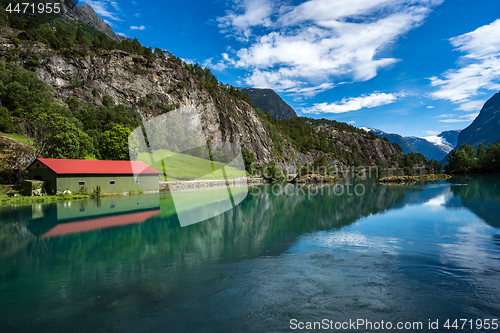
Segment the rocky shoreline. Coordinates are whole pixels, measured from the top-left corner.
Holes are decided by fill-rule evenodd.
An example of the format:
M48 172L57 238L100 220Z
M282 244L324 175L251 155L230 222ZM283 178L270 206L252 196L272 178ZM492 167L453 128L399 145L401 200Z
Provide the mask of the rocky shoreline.
M396 183L400 184L407 183L413 183L417 181L432 181L443 180L451 178L451 176L444 174L428 174L430 175L414 176L398 176L386 177L376 180L376 182L383 183Z

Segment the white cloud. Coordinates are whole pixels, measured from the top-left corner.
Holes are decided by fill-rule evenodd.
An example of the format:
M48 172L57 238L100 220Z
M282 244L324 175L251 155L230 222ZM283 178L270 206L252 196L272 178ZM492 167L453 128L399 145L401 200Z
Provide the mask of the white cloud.
M500 86L499 82L500 78L500 18L491 24L480 27L473 31L450 39L451 44L455 47L455 50L466 53L460 59L459 64L461 68L450 70L442 74L443 78L431 77L431 85L439 89L430 95L435 99L445 99L455 103L462 103L459 109L466 111L472 111L472 106L477 106L478 101L474 101L475 105L471 103L470 98L484 93L484 90L499 90Z
M395 63L398 59L387 57L383 58L378 54L393 44L403 35L423 22L433 6L440 4L442 0L413 0L409 1L397 0L310 0L296 6L282 6L278 3L266 0L239 0L224 17L218 19L221 32L234 35L241 41L250 41L250 45L239 49L233 57L227 61L229 65L238 68L249 70L250 74L243 79L250 86L271 88L279 91L295 93L306 91L311 96L324 90L325 84L329 84L329 90L338 80L351 81L366 81L376 76L379 70Z
M448 123L467 122L473 121L477 116L479 113L480 112L476 112L472 113L456 117L455 115L442 115L439 117L445 117L449 119L445 119L439 120L439 122ZM456 118L451 118L451 117L455 117Z
M308 97L314 96L319 93L330 89L334 87L336 85L333 83L322 83L321 85L315 86L299 88L299 87L295 88L291 88L286 91L290 93Z
M136 17L140 17L141 13L136 13L135 15Z
M424 133L430 136L433 136L438 134L441 132L437 131L427 130L428 131L423 131Z
M193 64L193 65L198 62L195 62L197 61L191 59L185 58L181 58L182 61L188 64Z
M432 106L427 106L428 109L433 109L436 107Z
M357 121L349 121L348 124L353 124Z
M86 1L81 1L91 6L94 10L100 17L104 17L112 20L119 21L123 21L118 17L118 13L114 13L107 8L110 6L114 7L115 10L119 12L120 10L117 3L114 1L105 0L101 1L91 0L84 0ZM107 24L111 25L108 21Z
M257 26L269 27L272 23L270 17L275 9L277 4L272 1L264 0L245 0L241 1L235 1L235 3L232 10L226 12L226 16L218 18L219 27L223 33L234 33L238 40L247 41L251 34L251 28ZM238 12L243 12L242 14L238 14Z
M116 11L120 11L120 9L117 2L113 1L111 1L110 4L114 7Z
M476 101L472 101L466 102L461 104L456 110L469 111L480 111L485 102L486 101L482 101L474 100Z
M139 26L131 26L130 29L133 30L144 30L147 28L143 25Z
M339 102L329 103L316 103L311 107L301 109L302 113L312 113L316 114L323 113L332 113L336 114L350 112L359 110L363 108L371 108L384 105L390 104L396 101L400 94L374 93L368 95L363 95L359 97L353 98L343 99Z
M202 64L203 67L211 68L211 69L220 71L224 70L227 66L225 62L224 61L220 61L217 63L213 63L213 57L210 58L205 60Z

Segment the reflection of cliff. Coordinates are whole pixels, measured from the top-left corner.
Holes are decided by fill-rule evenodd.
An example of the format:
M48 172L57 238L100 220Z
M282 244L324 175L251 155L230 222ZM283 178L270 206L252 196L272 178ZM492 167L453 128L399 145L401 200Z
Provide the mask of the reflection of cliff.
M499 176L485 175L478 176L470 177L466 176L452 179L454 182L464 184L460 186L452 186L451 188L454 196L461 198L462 205L467 208L494 228L500 228L500 180Z
M119 236L117 230L99 230L101 237L96 237L95 233L83 233L50 240L53 250L49 255L68 262L83 252L95 249L96 244L113 250L106 256L110 258L123 259L122 253L141 255L145 248L149 249L148 255L153 255L176 266L195 266L204 261L217 262L233 261L243 257L257 256L271 247L274 254L279 254L286 250L301 234L317 230L324 230L346 226L365 216L376 214L391 208L395 203L403 199L405 190L397 187L387 187L366 183L366 194L361 196L349 195L335 195L331 189L323 188L323 195L302 190L290 184L281 194L278 187L261 187L251 192L243 202L234 209L206 221L182 228L180 226L169 194L163 195L161 201L162 212L144 224L133 225L119 230ZM87 214L85 218L79 216L79 221L94 222L97 217L94 213L98 209L96 203L87 203L84 212L80 202L72 203L72 208L65 210L60 206L43 207L35 215L40 218L30 220L29 227L36 235L46 234L59 223L55 217L64 217L64 222L75 221L79 214ZM109 203L101 201L101 209L105 206L109 208ZM119 200L128 200L128 198L116 198L118 210ZM73 248L71 244L82 244L77 248ZM115 237L120 237L121 241L116 244Z
M234 209L206 221L184 227L180 227L170 194L161 194L160 201L161 213L143 223L43 239L37 239L21 250L0 262L0 293L8 295L12 283L23 286L23 293L16 295L18 304L23 304L22 314L37 313L40 304L55 310L44 316L44 322L78 319L65 317L63 308L68 306L67 294L75 295L71 307L81 313L90 313L96 309L112 309L114 316L119 316L120 312L127 313L127 304L137 299L154 301L160 297L175 299L177 291L184 288L187 280L195 284L209 278L224 281L216 267L227 263L247 265L246 259L261 256L277 256L288 250L300 236L312 232L347 226L366 216L380 213L388 210L403 199L407 188L365 183L365 194L361 196L344 194L338 196L325 188L317 194L291 185L281 192L277 187L261 186L251 190L246 199ZM69 281L60 291L55 281ZM9 317L7 312L0 315L0 322ZM0 308L8 308L3 306L0 298Z

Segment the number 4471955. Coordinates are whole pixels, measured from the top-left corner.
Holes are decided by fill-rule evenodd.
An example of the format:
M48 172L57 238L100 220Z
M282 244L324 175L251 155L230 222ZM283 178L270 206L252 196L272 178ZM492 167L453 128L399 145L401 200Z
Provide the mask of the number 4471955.
M26 13L27 10L33 13L36 11L40 14L45 13L49 14L53 13L57 14L61 12L60 3L38 3L35 7L35 3L17 3L13 9L13 3L9 3L6 9L6 11L10 13L14 12L19 13Z
M443 326L448 329L460 329L460 330L464 329L479 330L483 329L487 330L489 329L496 330L499 328L498 319L479 319L475 320L471 319L467 320L468 319L457 319L452 322L448 319Z

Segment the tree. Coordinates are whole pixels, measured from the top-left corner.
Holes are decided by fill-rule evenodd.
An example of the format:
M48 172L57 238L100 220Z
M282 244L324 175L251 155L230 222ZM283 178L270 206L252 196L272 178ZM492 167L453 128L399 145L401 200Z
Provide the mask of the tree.
M76 39L75 37L76 43L77 43L81 45L85 45L86 43L86 41L84 37L84 33L80 26L79 28L78 26L76 34Z
M27 140L28 144L31 149L33 153L33 160L43 156L45 152L51 148L53 144L50 140L50 127L49 122L44 119L36 119L32 120L28 120L21 124L16 130L23 135Z
M467 173L475 171L479 166L476 155L477 155L476 149L472 146L465 143L463 143L458 150L454 150L450 152L447 158L449 163L447 164L446 169L448 172L457 173Z
M253 171L252 165L255 161L255 153L251 152L248 148L244 147L241 150L245 168L246 172L247 171L251 174L253 174L254 169Z
M109 95L104 95L102 99L103 104L107 107L110 107L115 105L115 102L113 98Z
M155 56L159 58L166 59L165 53L160 48L156 47L155 46L154 52Z
M14 131L14 127L12 122L12 118L10 113L8 109L4 107L0 107L0 132L11 133Z
M67 118L57 113L51 114L42 113L35 119L27 119L17 130L26 137L29 145L33 152L34 158L42 157L53 158L65 158L76 159L83 158L88 154L92 154L94 150L92 139L85 133L78 128Z
M480 143L478 148L477 151L477 156L480 161L485 157L486 151L484 147L484 144L482 143Z
M107 160L134 160L137 158L139 143L137 139L134 135L129 139L131 132L128 128L117 125L110 130L103 132L101 135L99 150L100 158Z

